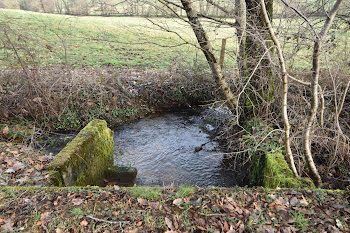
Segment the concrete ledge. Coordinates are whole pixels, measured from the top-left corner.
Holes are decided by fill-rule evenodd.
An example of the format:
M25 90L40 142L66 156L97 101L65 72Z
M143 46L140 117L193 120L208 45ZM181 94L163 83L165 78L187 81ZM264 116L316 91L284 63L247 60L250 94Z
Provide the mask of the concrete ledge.
M97 185L103 185L103 179L107 171L109 166L113 165L113 133L107 126L106 121L100 120L93 120L84 128L78 134L69 144L58 153L52 162L47 166L50 171L50 181L57 186L74 186Z
M126 186L132 186L136 183L137 169L134 167L130 167L110 166L112 167L108 168L108 171L106 175L106 179L111 182L115 183L119 185Z

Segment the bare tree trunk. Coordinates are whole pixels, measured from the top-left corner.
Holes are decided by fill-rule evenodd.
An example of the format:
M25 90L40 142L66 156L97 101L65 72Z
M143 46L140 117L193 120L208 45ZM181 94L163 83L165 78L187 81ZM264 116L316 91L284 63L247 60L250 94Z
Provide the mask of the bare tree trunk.
M70 6L68 0L62 0L65 10L65 14L66 14L70 15L71 13Z
M198 2L199 6L199 11L201 14L205 14L203 8L204 10L204 5L203 7L204 1L201 0Z
M276 47L280 64L283 83L282 111L283 119L285 130L285 145L287 153L287 160L289 164L294 175L294 176L298 176L298 174L297 170L295 166L294 160L290 144L290 124L289 122L287 108L288 110L288 79L286 67L285 62L280 44L274 32L265 6L265 2L264 0L260 0L263 14L265 22L267 26L271 37Z
M311 84L312 88L312 105L309 116L304 138L305 156L309 169L310 175L314 182L317 187L321 187L322 181L317 169L313 160L311 149L311 129L313 125L314 121L316 117L318 106L318 89L319 81L320 65L319 63L321 50L322 48L322 43L330 27L333 22L336 15L343 0L337 0L337 1L331 10L323 27L321 32L317 37L314 46L313 56L312 71L312 80Z
M56 11L60 14L62 14L62 5L60 0L56 0L55 3Z
M237 30L237 35L239 47L239 56L237 56L237 61L238 65L239 73L241 77L245 77L249 75L246 74L247 69L246 54L245 52L246 48L246 26L247 22L246 15L246 5L245 0L237 0L235 1L236 9L237 21L238 25Z
M246 8L247 29L244 59L246 60L246 76L250 76L254 71L251 81L251 85L258 94L268 103L273 100L275 87L272 67L268 58L267 57L262 60L260 65L256 69L257 60L265 53L266 49L273 45L270 43L264 43L270 40L268 30L262 15L260 3L260 0L245 0ZM273 17L273 0L266 0L265 3L266 8L271 21ZM254 92L248 93L253 105L261 105L263 101L260 100ZM247 107L250 107L248 103Z
M40 0L40 4L42 9L42 12L46 13L45 5L43 1L44 0Z
M186 12L188 19L195 34L198 42L203 52L210 67L215 80L221 90L222 94L226 101L226 104L232 112L235 111L235 98L232 93L230 87L226 81L221 69L220 65L217 59L214 54L212 47L206 33L203 28L198 18L198 15L193 6L191 0L180 0Z

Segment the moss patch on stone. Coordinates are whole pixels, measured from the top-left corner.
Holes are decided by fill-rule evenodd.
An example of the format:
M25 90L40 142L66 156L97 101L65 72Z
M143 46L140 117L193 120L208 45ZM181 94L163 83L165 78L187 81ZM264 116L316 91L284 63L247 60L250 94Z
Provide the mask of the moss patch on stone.
M262 186L266 188L274 188L278 187L283 188L316 188L312 182L309 178L294 177L293 174L284 158L282 153L273 153L263 154L255 157L252 162L252 171L250 180L250 184L255 186L258 185Z
M107 126L106 121L100 120L93 120L84 128L78 134L62 151L58 153L52 162L48 165L48 169L52 171L50 179L55 186L68 186L103 185L103 179L109 166L113 165L113 133Z

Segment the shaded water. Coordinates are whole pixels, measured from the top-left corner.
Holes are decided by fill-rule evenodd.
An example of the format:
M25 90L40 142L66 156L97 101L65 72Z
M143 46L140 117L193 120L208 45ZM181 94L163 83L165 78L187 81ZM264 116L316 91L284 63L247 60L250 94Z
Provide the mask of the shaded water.
M238 184L235 174L232 170L227 169L222 166L223 153L220 151L218 143L211 140L208 131L212 130L212 126L205 123L202 117L198 115L193 115L186 113L174 113L152 118L145 118L135 123L123 126L116 130L114 138L115 146L115 164L120 165L133 166L138 169L136 185L179 185L183 184L203 186L215 186L228 187ZM200 145L204 144L199 152L194 152Z

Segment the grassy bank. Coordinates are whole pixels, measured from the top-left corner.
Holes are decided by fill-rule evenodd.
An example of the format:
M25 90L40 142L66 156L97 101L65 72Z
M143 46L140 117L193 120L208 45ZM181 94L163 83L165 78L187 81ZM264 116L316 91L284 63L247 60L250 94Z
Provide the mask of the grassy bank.
M16 188L6 187L0 190L0 227L2 231L49 232L76 232L80 231L107 232L163 232L167 231L178 232L271 232L275 231L286 232L321 232L325 231L334 232L348 232L350 221L349 217L350 209L344 193L330 192L319 190L280 190L274 191L254 189L235 188L225 189L213 189L191 188L182 186L177 189L171 188L151 188L145 187L121 188L115 187L102 188L95 187L45 188Z
M189 26L179 20L164 18L151 19L153 22L141 17L78 17L28 12L16 10L6 10L0 9L0 22L7 23L7 31L1 33L8 33L12 41L26 46L34 57L35 62L39 64L68 64L76 66L89 66L96 67L112 65L118 68L165 70L179 62L194 64L195 60L203 61L203 57L190 43L195 43L195 38ZM221 29L211 33L216 45L220 44L223 36L234 37L234 29ZM8 54L6 50L1 50L0 57L7 56L6 63L2 61L0 65L8 65L13 61L17 63L13 53ZM162 30L159 26L167 28L174 33ZM232 49L235 41L231 41L228 48ZM22 37L20 41L16 40L18 36ZM218 32L221 36L215 36Z
M198 63L205 63L204 56L201 51L195 48L196 40L192 31L188 24L180 19L170 18L156 18L148 19L140 17L114 17L72 16L38 13L16 10L0 9L0 19L3 29L0 36L4 38L3 43L7 45L0 52L0 66L8 68L19 66L18 58L12 49L12 45L18 48L19 57L28 65L38 64L42 65L57 64L67 64L78 67L87 66L92 67L113 66L117 68L157 70L176 70L179 64L187 64L194 65ZM295 19L275 19L274 23L277 31L288 32L280 35L284 50L287 63L291 70L307 69L311 68L312 39L305 38L309 32L301 20ZM214 48L219 58L221 39L227 38L226 55L226 67L234 67L236 63L237 42L235 29L211 24L203 20L204 27L207 31ZM331 30L329 43L323 48L329 52L327 56L328 62L331 67L336 66L340 59L347 63L348 38L350 34L345 25L341 24ZM324 58L322 67L327 68ZM320 19L315 17L315 25Z

